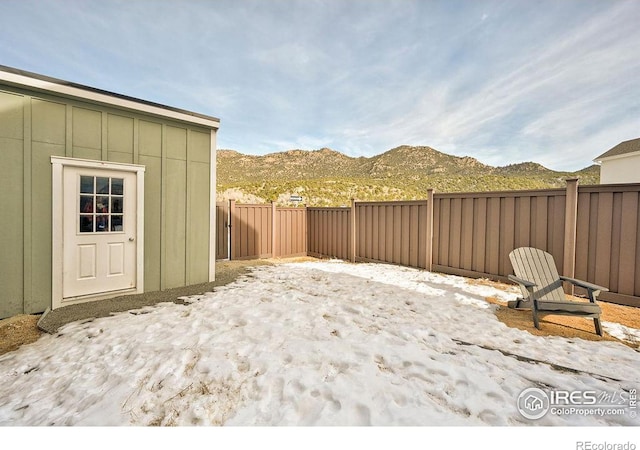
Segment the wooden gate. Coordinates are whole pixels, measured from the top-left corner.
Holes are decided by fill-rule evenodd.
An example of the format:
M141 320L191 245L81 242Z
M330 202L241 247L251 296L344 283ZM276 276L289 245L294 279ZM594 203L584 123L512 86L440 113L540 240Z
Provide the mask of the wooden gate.
M229 258L229 201L216 202L216 259L225 259Z
M234 200L230 200L231 218L231 260L267 258L272 257L272 205L266 204L237 204Z
M297 208L277 207L273 204L237 204L234 199L225 204L218 203L219 208L227 207L224 217L228 217L224 237L218 230L218 256L222 253L221 246L225 244L230 260L282 257L303 256L307 254L307 213L306 208ZM220 230L223 225L220 218L222 214L219 209L218 226Z

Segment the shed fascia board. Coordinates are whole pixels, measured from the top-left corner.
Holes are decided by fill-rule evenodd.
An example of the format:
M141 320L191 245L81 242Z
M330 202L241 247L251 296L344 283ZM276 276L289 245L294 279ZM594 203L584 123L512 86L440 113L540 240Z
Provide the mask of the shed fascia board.
M609 161L619 159L640 156L640 151L637 151L633 152L627 153L611 156L598 158L593 161L596 163L601 163L605 161Z
M211 128L218 130L220 123L219 119L212 117L139 99L57 79L22 71L4 66L0 66L0 81L9 85L33 89L40 91L55 93L63 96L86 100L115 107L178 120Z

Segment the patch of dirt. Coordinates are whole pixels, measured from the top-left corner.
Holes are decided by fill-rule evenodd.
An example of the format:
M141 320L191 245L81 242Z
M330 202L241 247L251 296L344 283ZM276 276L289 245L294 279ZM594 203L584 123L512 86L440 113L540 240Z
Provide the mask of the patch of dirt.
M640 349L640 342L622 341L607 334L604 329L602 338L596 334L593 319L570 316L546 316L540 319L540 331L533 326L533 319L531 310L517 310L508 308L506 302L490 296L487 301L498 306L495 312L498 319L510 327L526 331L534 335L543 336L560 336L570 338L580 338L593 341L606 340L621 342L635 349ZM618 323L630 328L640 329L640 308L615 304L602 301L597 301L602 310L601 321ZM490 286L502 290L519 292L515 285L500 282L487 279L470 279L469 284ZM589 300L567 295L568 300L585 302Z
M37 322L41 315L29 315L23 314L0 320L0 355L17 349L22 345L34 342L44 333L37 328Z
M594 341L607 340L621 342L635 349L640 349L640 342L622 341L610 335L604 330L602 338L596 334L593 319L570 316L560 316L548 315L540 319L540 329L535 329L531 310L517 309L508 308L506 302L489 296L487 301L498 306L495 312L498 319L510 327L526 331L536 336L559 336L569 338L580 338ZM598 305L602 308L601 322L615 322L631 328L640 329L640 309L633 307L598 301ZM589 300L568 296L568 300L585 302Z

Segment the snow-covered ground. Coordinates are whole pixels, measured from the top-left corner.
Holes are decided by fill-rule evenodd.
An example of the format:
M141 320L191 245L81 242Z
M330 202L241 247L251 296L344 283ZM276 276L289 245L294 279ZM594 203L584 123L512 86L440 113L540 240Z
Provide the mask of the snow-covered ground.
M484 297L493 296L508 300L516 297L516 291L507 292L488 286L467 283L464 278L387 265L327 261L264 266L213 293L191 297L188 306L169 303L91 321L73 323L18 350L0 357L0 425L407 425L430 426L447 425L480 426L523 425L640 425L628 409L623 415L547 414L537 421L524 418L517 409L517 398L524 389L606 392L624 396L639 386L640 353L617 342L535 336L499 323ZM614 331L614 324L605 324L605 329ZM625 328L622 333L638 333Z

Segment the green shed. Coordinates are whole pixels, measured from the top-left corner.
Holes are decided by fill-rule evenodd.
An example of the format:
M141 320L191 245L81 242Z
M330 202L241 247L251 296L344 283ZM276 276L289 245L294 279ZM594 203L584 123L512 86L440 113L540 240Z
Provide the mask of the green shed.
M124 294L154 291L211 281L215 278L215 236L216 136L220 121L216 118L6 67L0 65L0 319L22 313L31 314L82 302L95 301Z

